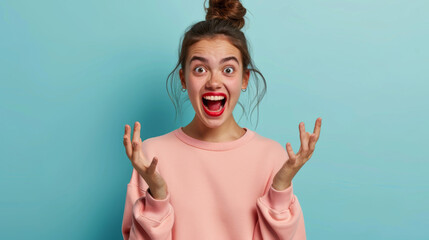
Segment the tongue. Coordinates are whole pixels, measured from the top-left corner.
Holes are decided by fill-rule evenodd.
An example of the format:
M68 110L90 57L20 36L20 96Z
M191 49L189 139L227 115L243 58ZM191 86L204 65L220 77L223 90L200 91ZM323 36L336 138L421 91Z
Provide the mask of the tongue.
M208 101L208 103L207 104L210 111L215 111L219 110L221 106L221 102L223 101L220 100L218 101Z

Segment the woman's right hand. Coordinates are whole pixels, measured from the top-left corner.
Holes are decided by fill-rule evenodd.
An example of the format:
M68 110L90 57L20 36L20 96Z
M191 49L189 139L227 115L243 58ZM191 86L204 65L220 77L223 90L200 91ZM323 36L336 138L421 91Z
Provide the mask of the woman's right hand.
M152 161L146 159L142 151L141 145L142 141L140 137L140 123L135 121L133 136L132 142L130 134L131 132L131 128L129 125L125 125L124 145L125 147L126 153L131 162L133 166L136 170L149 186L150 192L153 197L160 200L165 199L168 191L166 182L159 173L155 171L157 166L158 158L154 157Z

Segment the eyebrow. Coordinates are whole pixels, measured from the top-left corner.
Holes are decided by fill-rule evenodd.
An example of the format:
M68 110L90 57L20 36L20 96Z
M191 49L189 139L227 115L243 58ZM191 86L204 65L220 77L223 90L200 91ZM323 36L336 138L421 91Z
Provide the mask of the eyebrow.
M205 63L209 62L208 61L206 58L198 56L193 56L190 60L190 62L188 63L190 63L195 60L197 60L201 61ZM236 57L232 56L224 58L219 62L221 64L228 61L233 60L237 62L238 65L239 63Z

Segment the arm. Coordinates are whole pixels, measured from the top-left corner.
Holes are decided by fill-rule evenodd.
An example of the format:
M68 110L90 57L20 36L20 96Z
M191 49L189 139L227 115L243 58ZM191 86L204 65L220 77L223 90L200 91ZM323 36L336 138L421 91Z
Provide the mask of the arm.
M161 200L156 199L145 190L143 190L141 186L142 184L144 189L148 189L147 185L144 181L139 179L139 175L133 167L133 171L130 183L127 186L127 191L123 218L122 227L122 233L124 240L172 240L172 229L174 222L174 210L170 202L170 193L168 193L166 198Z
M274 169L276 173L273 179L270 178L269 183L273 182L269 190L261 197L257 200L258 224L256 234L264 239L290 239L295 240L306 239L303 213L297 198L293 193L292 179L300 169L311 157L315 149L316 142L319 140L322 118L317 118L313 133L306 132L303 121L299 124L299 128L301 145L299 151L295 154L293 151L290 143L286 143L286 151L282 148L281 155L274 160L275 164ZM274 189L275 186L278 190Z
M268 191L261 197L257 201L257 206L258 222L255 231L254 239L273 240L301 240L306 239L304 220L302 210L297 198L293 193L293 183L289 187L282 191L277 190L271 185Z
M289 156L283 147L279 143L276 148L270 152L274 153L272 161L274 165L270 176L267 180L267 184L263 195L257 199L257 208L258 222L255 231L254 240L301 240L306 239L304 220L302 209L297 198L293 192L293 185L292 178L284 177L277 172L290 160Z

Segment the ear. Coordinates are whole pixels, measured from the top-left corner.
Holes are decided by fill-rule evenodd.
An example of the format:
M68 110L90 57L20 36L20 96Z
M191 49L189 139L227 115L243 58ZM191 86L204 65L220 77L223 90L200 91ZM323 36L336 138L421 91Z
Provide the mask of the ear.
M186 89L186 83L183 71L181 68L179 71L179 75L181 82L182 87L185 89Z
M250 70L248 69L247 68L243 74L242 86L242 90L243 89L247 88L250 75Z

